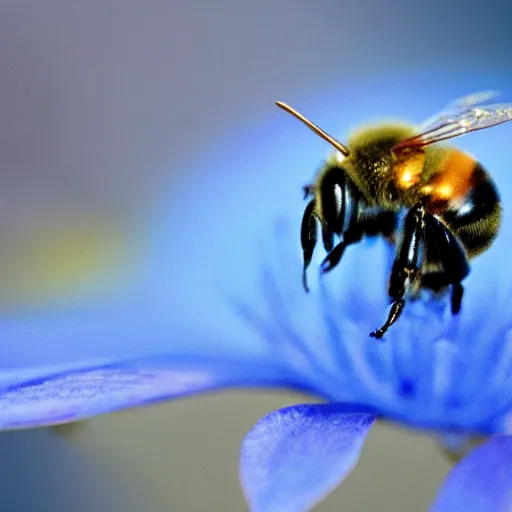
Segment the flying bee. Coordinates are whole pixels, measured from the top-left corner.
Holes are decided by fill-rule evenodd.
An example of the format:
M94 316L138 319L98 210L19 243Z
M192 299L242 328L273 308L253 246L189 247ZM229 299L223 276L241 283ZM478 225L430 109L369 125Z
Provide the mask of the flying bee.
M388 290L391 305L386 322L369 335L380 339L403 312L406 297L417 295L421 289L429 289L440 295L451 288L451 312L456 315L461 307L463 292L462 282L470 270L469 261L489 248L498 234L502 213L499 194L489 174L478 160L455 147L436 144L441 141L500 124L512 120L512 104L492 104L488 102L495 94L484 92L457 100L418 128L408 124L390 123L372 125L358 130L345 146L286 104L277 101L278 106L300 120L337 150L326 161L313 183L304 187L305 198L309 200L304 213L301 229L301 241L303 252L303 286L308 291L306 271L311 261L320 226L323 244L327 254L321 265L322 273L329 271L339 263L347 247L360 241L364 235L381 235L396 245L396 254L389 279Z

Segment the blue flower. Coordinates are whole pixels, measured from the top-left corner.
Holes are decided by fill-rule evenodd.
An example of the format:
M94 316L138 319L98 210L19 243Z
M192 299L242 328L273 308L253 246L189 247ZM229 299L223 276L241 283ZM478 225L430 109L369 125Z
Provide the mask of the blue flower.
M408 304L402 317L381 342L367 335L382 323L387 307L386 282L394 252L383 240L367 240L349 249L336 270L321 278L311 265L311 294L304 294L301 283L301 253L297 233L302 211L301 186L309 181L326 149L324 143L276 111L271 123L245 134L241 129L231 141L227 157L214 148L204 148L190 167L201 168L187 190L156 214L146 242L147 260L137 280L116 298L59 312L42 312L1 319L0 330L3 339L0 399L0 427L5 429L57 424L132 406L227 387L282 387L309 392L326 403L299 405L268 414L249 432L242 446L240 478L252 511L307 511L345 478L357 462L366 434L378 418L441 435L493 437L455 466L436 498L432 510L507 510L512 504L512 437L506 437L512 430L512 314L509 307L512 290L512 269L507 262L512 226L506 213L512 202L512 187L508 179L511 127L504 126L459 140L460 146L474 153L493 174L501 192L505 209L504 228L493 247L475 261L467 281L462 312L453 318L445 301L427 296ZM432 84L422 76L367 84L326 95L303 109L329 130L341 124L346 129L377 114L421 121L455 96L503 83L503 77L454 79L432 94Z

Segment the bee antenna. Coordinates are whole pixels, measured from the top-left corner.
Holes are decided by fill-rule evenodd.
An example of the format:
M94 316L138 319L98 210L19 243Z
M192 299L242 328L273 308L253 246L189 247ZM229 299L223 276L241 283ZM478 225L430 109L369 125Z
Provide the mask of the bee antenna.
M288 105L277 100L276 105L283 110L292 115L305 124L314 132L333 146L343 155L346 157L350 154L348 148L328 134L323 130L294 109Z

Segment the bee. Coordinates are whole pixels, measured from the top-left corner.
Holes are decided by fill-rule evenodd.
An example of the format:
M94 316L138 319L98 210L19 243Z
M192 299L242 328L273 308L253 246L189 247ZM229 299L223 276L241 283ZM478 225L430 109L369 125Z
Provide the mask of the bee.
M399 318L405 306L405 297L415 297L424 288L440 296L451 290L451 311L455 316L460 310L464 291L462 282L470 271L469 261L489 248L498 234L502 215L499 193L490 175L476 158L455 147L437 143L512 120L512 104L493 104L488 101L496 94L484 92L459 99L418 127L409 124L389 123L370 125L355 132L345 146L291 107L281 102L275 104L303 122L318 135L334 146L335 150L323 165L313 183L304 187L305 199L309 199L301 224L301 242L303 253L303 286L308 291L306 271L311 261L320 229L324 248L327 253L320 267L322 273L332 270L340 261L347 247L357 243L366 235L383 236L396 246L396 253L389 278L388 291L391 306L386 320L381 327L371 332L370 336L380 339Z

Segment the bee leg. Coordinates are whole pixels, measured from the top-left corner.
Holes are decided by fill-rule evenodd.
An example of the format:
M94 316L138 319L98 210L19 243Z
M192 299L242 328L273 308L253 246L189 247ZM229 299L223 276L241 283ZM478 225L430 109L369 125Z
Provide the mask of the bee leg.
M370 336L379 339L381 339L392 324L394 324L401 314L404 308L405 304L405 299L397 299L392 302L392 305L387 319L383 326L376 330L370 333Z
M458 314L460 310L464 289L460 282L452 283L450 279L444 272L440 271L438 272L431 272L421 276L421 287L430 289L435 293L440 294L445 292L451 284L451 310L453 315Z
M363 235L363 229L358 225L356 224L343 234L343 240L334 247L323 260L320 266L321 273L325 273L333 269L340 261L346 248L351 245L360 241Z
M358 218L360 213L359 210L359 202L355 200L351 209L350 218L347 230L342 235L342 241L338 243L335 247L331 249L320 265L320 269L323 274L333 269L340 261L346 248L347 247L360 241L364 232L364 225ZM339 218L337 221L341 230L343 224L339 219L344 218L346 205L344 200L342 203L337 213ZM343 192L346 188L341 188ZM335 230L337 234L339 231Z
M315 213L315 200L313 199L308 203L303 216L301 227L301 242L303 253L303 273L302 278L303 286L306 292L309 292L309 288L307 282L307 268L311 262L314 250L317 240L317 219Z
M327 252L333 251L332 250L334 246L334 234L332 230L328 227L326 223L322 223L322 240L324 248Z
M454 316L460 312L461 306L464 290L463 286L460 282L452 284L451 305L451 311Z
M470 268L468 259L464 247L451 231L441 220L436 217L428 214L425 219L427 238L427 243L436 245L437 254L445 276L447 284L452 285L451 304L451 310L454 315L460 311L463 293L463 288L461 281L469 274Z
M397 321L403 311L405 304L404 297L408 287L415 281L418 276L421 263L420 261L424 247L424 235L423 237L425 211L423 205L419 204L410 209L405 218L403 237L400 245L397 251L397 255L393 264L389 285L388 293L392 300L391 307L388 317L384 325L369 335L378 339L382 338L391 325Z

